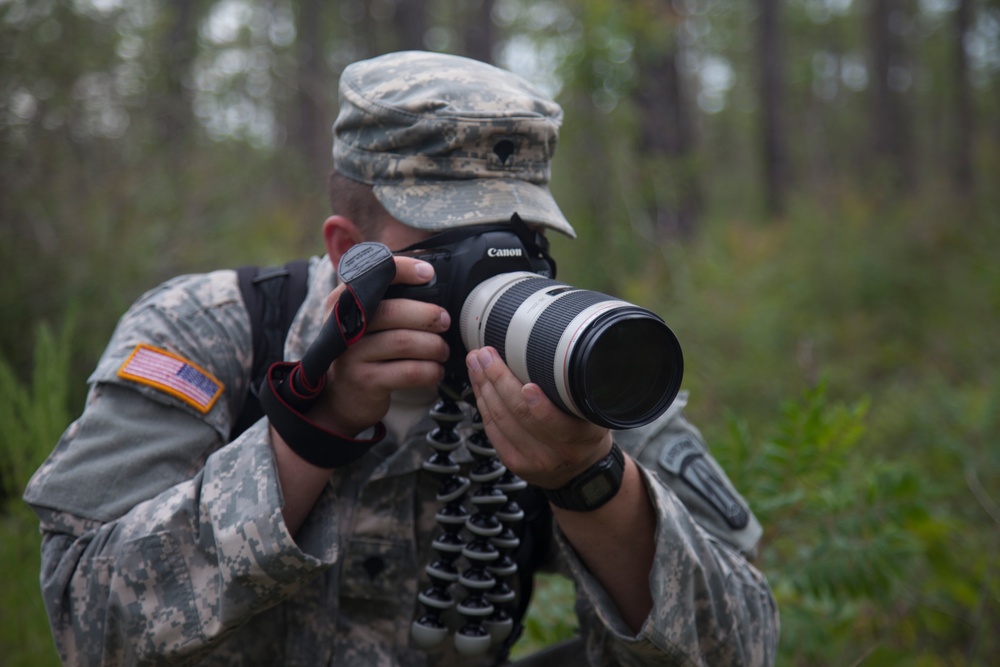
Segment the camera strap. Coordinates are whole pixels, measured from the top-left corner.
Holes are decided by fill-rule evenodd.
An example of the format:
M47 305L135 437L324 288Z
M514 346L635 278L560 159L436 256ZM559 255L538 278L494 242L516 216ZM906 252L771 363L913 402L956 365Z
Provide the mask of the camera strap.
M260 403L271 424L295 453L306 461L319 467L332 468L350 464L385 436L385 427L380 421L374 428L374 433L366 438L348 437L328 430L312 421L306 414L317 401L325 388L327 370L333 362L362 337L367 330L369 319L395 276L395 264L388 248L380 243L365 242L353 246L341 259L338 269L340 280L346 287L316 339L298 362L278 362L271 365L259 392Z

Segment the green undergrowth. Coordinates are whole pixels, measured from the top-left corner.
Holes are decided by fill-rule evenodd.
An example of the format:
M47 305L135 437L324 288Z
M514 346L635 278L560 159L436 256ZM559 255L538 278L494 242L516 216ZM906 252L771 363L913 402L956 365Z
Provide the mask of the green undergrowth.
M1000 225L992 209L958 210L942 204L901 204L888 210L845 196L834 209L801 206L783 220L764 224L737 217L713 220L693 244L646 244L645 260L615 278L618 294L660 312L677 333L685 352L685 386L692 394L687 412L766 529L755 564L768 576L782 613L781 665L992 665L1000 661L1000 546L1000 388L995 379L1000 353L995 313L1000 312ZM0 581L0 637L5 665L55 664L37 588L38 526L19 498L22 487L78 409L70 393L83 385L84 373L71 368L70 354L79 351L69 324L55 336L45 328L38 334L30 382L19 380L8 358L0 366L0 467L5 497L0 514L0 551L6 570ZM525 655L575 632L572 585L558 576L540 580L517 655ZM563 281L593 288L580 268L567 261Z

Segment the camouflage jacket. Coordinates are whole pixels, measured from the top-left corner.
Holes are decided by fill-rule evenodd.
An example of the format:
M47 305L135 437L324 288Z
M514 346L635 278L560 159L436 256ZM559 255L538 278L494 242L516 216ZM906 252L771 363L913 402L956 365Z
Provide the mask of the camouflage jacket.
M421 610L416 594L428 584L423 571L435 532L435 481L420 469L428 450L422 435L433 423L419 417L406 438L388 437L357 462L338 471L294 539L282 522L282 501L265 418L230 443L229 432L247 394L251 364L249 320L232 270L176 278L142 296L121 320L93 376L86 407L30 482L24 496L39 516L43 533L41 586L57 647L67 665L476 665L491 661L458 657L450 642L425 653L409 639L410 622ZM777 610L766 581L746 560L760 536L760 527L704 447L700 435L680 414L687 396L682 395L661 419L646 427L616 434L616 441L638 462L658 515L656 566L650 578L655 605L638 636L629 632L609 598L554 527L554 547L542 566L570 575L577 587L577 611L590 662L605 665L759 665L772 663L778 636ZM124 372L138 345L169 352L219 383L211 404L132 379ZM335 281L328 258L311 262L309 291L286 340L286 358L298 359L321 326L324 301Z

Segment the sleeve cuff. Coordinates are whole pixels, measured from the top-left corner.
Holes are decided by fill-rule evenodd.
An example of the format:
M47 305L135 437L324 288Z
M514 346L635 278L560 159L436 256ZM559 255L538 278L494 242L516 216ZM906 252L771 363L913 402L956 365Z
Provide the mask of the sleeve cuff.
M291 584L334 564L338 557L337 524L333 515L331 494L326 490L296 539L289 532L282 515L283 501L266 419L262 419L233 442L213 454L207 461L201 502L202 510L213 529L223 576L236 580L259 576L279 584Z
M672 591L676 586L673 580L679 571L690 572L699 568L690 551L697 548L691 544L690 531L701 532L686 514L676 496L640 464L639 470L657 518L654 561L661 564L650 575L649 583L653 599L653 606L638 634L633 633L625 622L610 595L586 567L556 524L554 530L558 547L577 588L578 610L581 614L581 622L586 623L585 614L597 622L604 637L628 653L660 655L669 655L686 665L682 637L689 634L692 628L676 628L676 623L687 626L693 620L675 618L678 608L691 611L691 602L679 602L678 597L684 597L685 591ZM582 601L584 609L578 608Z
M578 598L582 598L585 604L593 613L607 632L618 642L642 642L650 632L656 633L650 619L656 617L657 606L670 603L665 600L654 600L654 607L650 615L644 622L638 635L634 634L625 622L610 595L591 573L558 527L558 523L553 523L556 541L564 562L576 584ZM654 507L657 517L656 540L656 559L662 558L660 552L665 548L663 542L660 538L665 505L671 501L663 496L669 493L640 465L638 469Z

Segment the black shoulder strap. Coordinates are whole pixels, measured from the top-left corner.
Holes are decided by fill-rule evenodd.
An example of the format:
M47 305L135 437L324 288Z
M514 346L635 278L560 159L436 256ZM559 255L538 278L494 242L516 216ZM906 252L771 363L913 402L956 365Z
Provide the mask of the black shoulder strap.
M258 389L266 374L268 368L274 363L283 360L284 343L291 323L306 295L308 276L308 260L296 260L279 267L267 267L245 266L237 269L239 287L250 318L253 350L253 362L250 387L242 412L236 421L230 435L230 440L234 439L264 415L257 397Z

